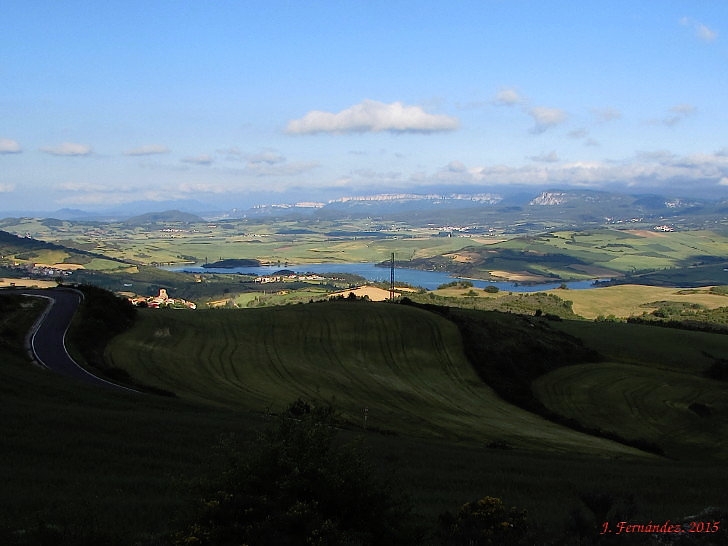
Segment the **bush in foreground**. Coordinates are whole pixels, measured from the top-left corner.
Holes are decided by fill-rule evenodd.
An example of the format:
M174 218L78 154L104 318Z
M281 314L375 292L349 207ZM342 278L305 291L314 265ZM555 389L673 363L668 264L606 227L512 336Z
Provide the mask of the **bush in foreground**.
M305 404L295 403L289 412L281 416L261 434L253 446L245 450L232 448L230 468L212 494L205 499L199 516L186 530L175 535L174 544L221 545L343 545L418 544L421 538L409 522L408 506L395 498L387 484L374 474L373 468L357 447L337 445L330 407L316 408Z
M526 512L515 507L506 507L500 498L487 496L473 502L465 503L455 515L447 512L440 516L439 534L442 544L448 546L513 545L524 544L527 537L528 529L526 518Z

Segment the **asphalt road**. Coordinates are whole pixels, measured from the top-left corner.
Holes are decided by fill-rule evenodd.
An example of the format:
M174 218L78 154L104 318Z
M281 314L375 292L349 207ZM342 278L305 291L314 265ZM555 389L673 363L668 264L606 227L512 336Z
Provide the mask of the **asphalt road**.
M32 355L38 363L56 373L98 386L133 392L137 392L132 389L110 382L94 375L83 368L74 361L67 351L65 343L65 337L74 315L82 299L82 294L77 290L61 288L42 290L19 290L15 293L48 299L49 305L34 326L29 335L28 341Z

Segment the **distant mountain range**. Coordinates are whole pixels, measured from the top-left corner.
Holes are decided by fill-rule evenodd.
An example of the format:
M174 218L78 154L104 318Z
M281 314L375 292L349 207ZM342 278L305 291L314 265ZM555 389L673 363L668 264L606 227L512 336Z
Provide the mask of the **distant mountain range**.
M207 211L197 202L138 203L133 207L137 210L164 211L139 214L124 214L120 211L93 213L75 209L63 209L50 213L34 214L30 211L12 216L31 216L77 221L124 221L131 224L144 224L164 222L182 222L192 223L201 221L248 218L303 217L310 216L333 220L348 217L366 217L420 224L451 224L520 222L557 220L561 222L584 223L608 223L642 219L720 217L728 215L728 199L690 198L652 194L632 194L590 190L554 189L546 191L513 193L504 195L494 192L437 194L389 193L341 197L327 202L303 201L292 203L264 204L245 209L233 209L225 211ZM153 207L162 205L184 205L159 208Z
M728 215L728 201L644 194L636 195L621 193L587 190L554 190L533 193L523 193L504 196L494 193L460 194L419 194L403 193L347 197L313 205L270 205L237 212L233 217L246 217L311 216L329 220L366 217L393 222L402 221L410 224L463 225L513 225L532 222L543 223L555 222L576 225L671 220L703 222L708 219L714 221Z

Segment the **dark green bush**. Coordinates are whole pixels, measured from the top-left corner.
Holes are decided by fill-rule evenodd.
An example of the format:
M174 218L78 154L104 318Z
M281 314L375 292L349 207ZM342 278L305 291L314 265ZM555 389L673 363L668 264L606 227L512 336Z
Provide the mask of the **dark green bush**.
M465 503L455 515L448 512L441 515L439 521L439 536L442 544L450 546L510 545L525 544L528 528L526 517L526 511L513 507L506 507L500 498L488 496L473 502Z
M332 416L333 412L329 406L320 407L298 400L261 434L253 446L230 446L230 468L204 499L199 516L183 531L174 536L174 544L223 545L340 545L419 544L421 537L409 522L409 507L395 497L389 485L376 474L373 467L358 447L338 444Z

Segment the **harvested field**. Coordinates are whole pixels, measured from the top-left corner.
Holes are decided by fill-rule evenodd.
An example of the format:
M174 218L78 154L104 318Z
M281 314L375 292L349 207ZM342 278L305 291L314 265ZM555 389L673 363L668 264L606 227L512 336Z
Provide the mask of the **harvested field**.
M657 307L644 307L645 304L658 301L670 301L699 304L709 308L728 306L728 297L708 292L710 287L688 290L683 289L638 285L619 285L615 286L584 290L553 290L548 292L573 302L572 308L576 314L588 319L594 319L600 316L614 315L619 318L626 318L630 316L639 316L645 311L649 312Z

